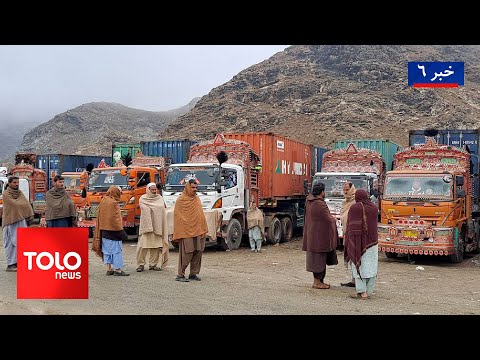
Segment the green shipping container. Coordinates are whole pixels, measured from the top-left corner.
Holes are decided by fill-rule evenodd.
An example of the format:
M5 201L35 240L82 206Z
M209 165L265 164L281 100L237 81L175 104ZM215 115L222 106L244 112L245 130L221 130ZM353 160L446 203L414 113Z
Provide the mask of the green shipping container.
M141 148L141 144L113 144L112 147L112 166L115 166L117 159L129 153L131 156L133 158Z
M389 140L373 139L362 139L358 140L348 140L336 141L334 145L334 149L338 149L345 148L352 142L357 148L365 148L373 150L379 152L385 160L386 166L387 171L392 170L393 166L394 154L403 148L401 146Z

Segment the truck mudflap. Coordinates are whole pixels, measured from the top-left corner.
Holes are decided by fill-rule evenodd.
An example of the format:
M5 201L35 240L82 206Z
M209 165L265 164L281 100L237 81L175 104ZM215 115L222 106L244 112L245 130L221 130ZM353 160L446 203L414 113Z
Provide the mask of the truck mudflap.
M378 237L379 241L378 248L379 252L402 254L427 255L435 255L446 256L455 254L458 240L458 229L454 228L417 228L413 229L401 227L389 226L383 226L379 225L378 230Z

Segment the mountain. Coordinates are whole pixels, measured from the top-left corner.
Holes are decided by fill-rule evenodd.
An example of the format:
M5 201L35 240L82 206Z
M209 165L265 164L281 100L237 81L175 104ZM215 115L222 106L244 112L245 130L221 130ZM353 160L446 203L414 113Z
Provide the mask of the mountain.
M12 160L14 156L15 152L17 152L22 142L24 134L39 124L39 122L32 121L22 122L0 122L0 162L4 160Z
M51 153L93 155L110 155L112 143L138 143L138 142L158 139L158 133L179 116L184 114L194 107L199 98L195 98L188 104L178 109L156 112L141 110L127 107L117 103L97 102L85 104L57 115L51 120L36 127L25 134L20 149L22 151L43 154Z
M418 45L340 45L307 45L289 47L260 63L243 70L226 83L213 89L197 103L194 109L170 123L160 135L166 138L189 138L195 140L212 139L218 131L237 131L246 132L271 131L303 142L331 148L336 140L371 138L389 139L401 145L408 145L408 130L431 128L453 128L462 129L479 127L480 107L480 46ZM465 63L465 87L446 89L442 88L422 89L408 86L408 61L460 61Z

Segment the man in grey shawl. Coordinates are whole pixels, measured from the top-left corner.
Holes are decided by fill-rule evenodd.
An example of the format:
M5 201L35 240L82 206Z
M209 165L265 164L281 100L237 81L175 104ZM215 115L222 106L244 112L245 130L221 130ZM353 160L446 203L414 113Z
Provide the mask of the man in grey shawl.
M76 213L74 203L64 188L64 178L57 174L54 179L54 185L46 194L46 209L45 216L47 227L73 227L76 219Z
M168 231L165 203L161 195L157 193L158 191L156 184L152 182L147 185L146 193L140 197L139 201L141 212L140 220L139 237L137 244L137 272L143 272L145 266L147 253L150 252L149 261L149 270L161 271L167 264L169 252ZM159 266L160 253L162 258Z
M28 226L27 221L33 219L34 213L32 208L28 200L19 188L19 177L13 176L8 179L7 187L3 195L3 216L2 220L3 232L3 243L5 250L7 263L7 267L6 271L13 272L17 272L17 228L24 228Z

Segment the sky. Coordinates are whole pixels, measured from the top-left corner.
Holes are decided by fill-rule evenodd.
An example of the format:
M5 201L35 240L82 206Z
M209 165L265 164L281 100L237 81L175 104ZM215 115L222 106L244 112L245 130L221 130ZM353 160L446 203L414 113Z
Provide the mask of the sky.
M185 105L193 99L207 94L212 89L230 80L241 70L267 59L276 53L285 49L287 45L126 45L119 46L107 45L57 45L53 46L37 45L26 46L10 45L1 45L0 50L0 123L21 122L46 122L56 115L85 103L100 101L113 102L139 109L154 111L164 111L174 109Z

